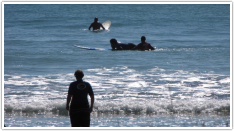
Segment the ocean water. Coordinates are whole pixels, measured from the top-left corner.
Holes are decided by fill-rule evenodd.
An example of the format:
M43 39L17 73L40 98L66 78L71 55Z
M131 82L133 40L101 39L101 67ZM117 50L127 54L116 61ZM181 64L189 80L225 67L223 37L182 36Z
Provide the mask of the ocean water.
M68 113L65 108L68 85L75 80L73 74L77 68L85 72L84 80L91 83L95 96L94 111L91 116L91 127L98 127L224 127L230 127L230 4L225 4L4 4L4 11L4 123L9 127L70 127ZM146 41L157 49L153 51L109 51L87 50L77 48L73 45L103 48L110 48L109 40L113 38L125 43L140 43L141 36L146 36ZM110 20L112 24L109 30L96 32L89 31L88 27L93 21L94 17L98 17L100 22Z

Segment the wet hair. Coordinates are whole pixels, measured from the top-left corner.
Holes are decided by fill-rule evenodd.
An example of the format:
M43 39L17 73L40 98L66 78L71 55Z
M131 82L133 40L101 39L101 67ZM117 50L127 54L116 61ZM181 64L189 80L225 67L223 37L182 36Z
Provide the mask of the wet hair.
M111 38L110 43L112 43L116 44L117 42L117 40L116 39L112 39Z
M145 41L146 39L145 35L144 37L143 35L141 38L141 41Z
M76 78L77 79L82 79L84 76L84 74L82 70L76 70L74 74L74 75Z

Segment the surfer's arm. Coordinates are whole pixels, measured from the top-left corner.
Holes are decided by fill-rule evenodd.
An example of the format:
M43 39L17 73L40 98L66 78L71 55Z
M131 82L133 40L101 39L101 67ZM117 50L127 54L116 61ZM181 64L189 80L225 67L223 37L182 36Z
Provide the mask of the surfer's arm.
M94 95L90 95L91 101L90 110L90 114L93 110L94 99Z
M149 48L152 50L155 50L155 48L150 45L152 44L149 44Z
M92 23L89 27L89 31L90 30L93 24Z
M116 49L119 50L123 50L122 46L120 44L116 44Z
M100 24L103 29L106 30L102 24Z
M67 98L66 109L69 110L69 106L72 96L73 95L69 95L68 93Z

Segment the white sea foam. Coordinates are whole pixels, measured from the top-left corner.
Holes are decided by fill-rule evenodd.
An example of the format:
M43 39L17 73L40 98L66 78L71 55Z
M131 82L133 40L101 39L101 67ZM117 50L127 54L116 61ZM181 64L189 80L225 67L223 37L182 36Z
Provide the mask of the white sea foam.
M230 80L228 76L222 80L216 79L220 76L217 74L198 74L186 71L172 71L168 72L163 69L156 68L143 72L138 72L125 66L123 67L103 68L89 69L85 71L86 73L84 80L88 81L92 85L95 95L96 100L95 103L95 111L98 112L113 113L111 112L138 113L143 114L147 112L156 113L167 113L168 111L179 112L192 112L195 110L200 113L211 112L215 112L218 110L222 110L223 107L227 108L230 107L230 90L223 90L223 88L230 88L229 81ZM4 93L5 91L4 100L4 107L7 112L14 110L21 110L25 112L38 112L39 110L50 111L60 110L60 113L66 111L65 109L66 97L69 83L75 80L72 72L68 74L53 74L44 76L42 75L38 76L22 75L12 77L6 74L4 81ZM15 88L18 86L22 86L19 88ZM225 83L225 85L218 85ZM211 105L208 108L207 105Z

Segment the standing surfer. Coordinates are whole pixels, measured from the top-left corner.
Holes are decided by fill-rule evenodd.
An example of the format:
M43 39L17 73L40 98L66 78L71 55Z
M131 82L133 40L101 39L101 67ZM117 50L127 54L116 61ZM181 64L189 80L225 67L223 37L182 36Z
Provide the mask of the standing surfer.
M66 108L69 112L71 124L72 127L89 127L90 125L90 114L93 110L94 98L94 94L91 85L87 82L86 82L81 79L85 76L84 75L83 71L79 70L77 70L74 74L75 78L76 76L76 81L72 82L69 87L68 92L67 99ZM87 97L89 94L91 101L91 103L89 107L89 102Z

